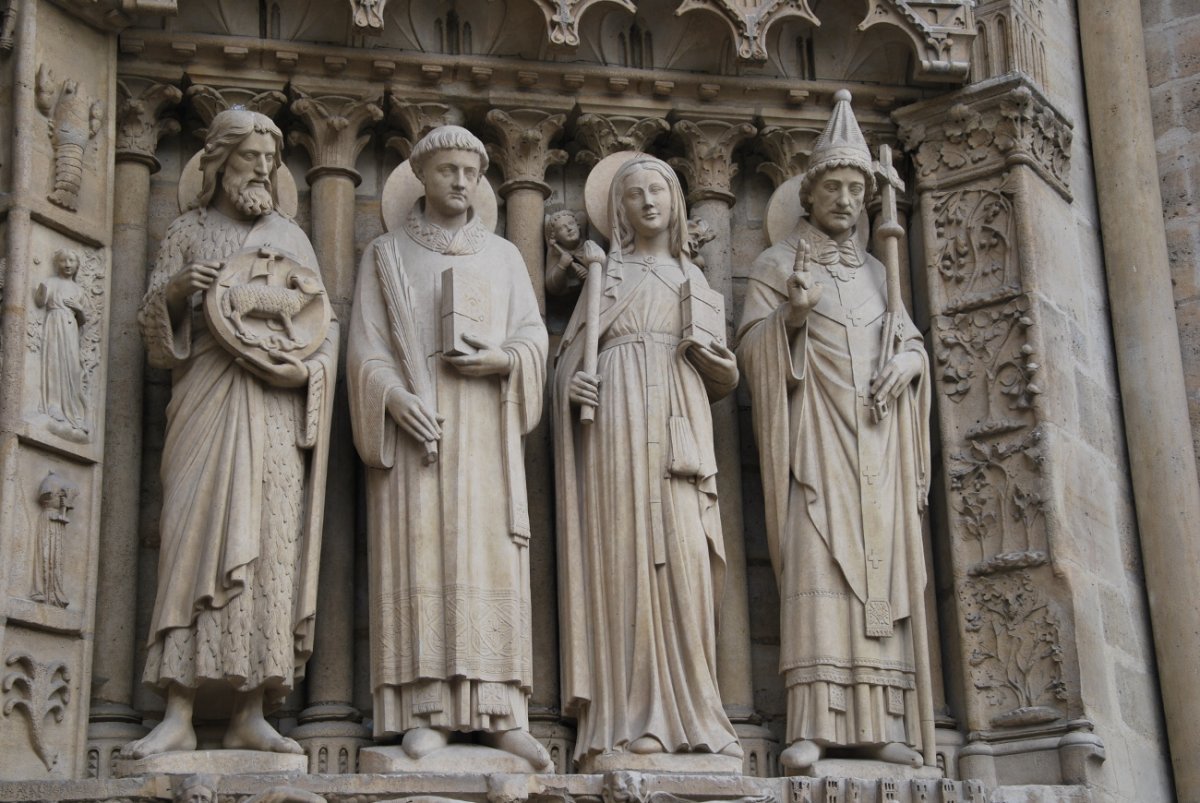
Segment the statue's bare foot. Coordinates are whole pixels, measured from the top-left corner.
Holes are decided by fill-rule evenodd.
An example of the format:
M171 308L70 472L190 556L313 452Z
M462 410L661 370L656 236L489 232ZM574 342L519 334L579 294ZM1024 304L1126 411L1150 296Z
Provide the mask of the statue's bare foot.
M542 744L529 733L523 730L511 730L502 732L484 735L484 741L490 746L525 759L537 770L549 770L553 768L550 754Z
M630 753L641 754L649 754L662 753L666 752L665 748L661 741L654 737L649 735L644 735L629 743L628 749Z
M793 743L780 754L780 763L787 769L798 771L810 769L823 755L824 749L815 742L810 740L800 740Z
M119 756L123 759L139 759L164 752L194 750L197 743L195 732L189 720L167 717L147 735L122 747Z
M447 732L432 728L419 727L409 730L404 735L402 741L402 748L411 759L419 759L447 745L449 736Z
M869 753L870 757L876 760L918 768L923 765L923 758L921 754L901 742L891 742L872 748Z
M296 741L281 735L269 724L260 712L257 716L251 715L236 716L230 721L221 745L226 749L241 749L290 754L303 754L304 750Z

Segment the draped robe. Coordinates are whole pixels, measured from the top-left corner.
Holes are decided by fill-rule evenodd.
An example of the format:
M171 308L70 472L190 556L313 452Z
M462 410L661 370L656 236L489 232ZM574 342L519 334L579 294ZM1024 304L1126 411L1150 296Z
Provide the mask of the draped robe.
M878 423L871 418L869 385L878 365L886 300L886 271L880 261L862 253L852 238L840 246L804 220L787 239L765 251L752 266L739 333L738 355L752 398L754 427L760 454L770 552L781 595L781 670L788 695L787 743L803 739L844 746L902 742L920 750L921 739L916 650L928 650L928 644L915 644L911 617L922 616L925 575L920 516L928 490L929 414L928 362L916 326L903 314L903 343L896 349L921 355L922 373L893 403L891 413ZM787 284L801 238L809 242L816 265L810 271L824 292L798 331L789 336L784 323L789 310Z
M637 738L653 735L668 752L721 751L738 740L721 704L716 671L716 622L722 594L724 551L717 497L710 398L724 397L734 386L710 389L684 353L680 304L684 279L706 286L702 273L689 261L681 267L609 259L605 269L599 325L600 402L594 422L583 426L568 398L567 385L583 364L585 303L578 304L564 336L556 368L554 399L563 703L578 720L575 759L627 748Z
M523 470L522 437L537 424L542 411L548 338L523 260L514 245L488 231L476 217L454 232L426 222L419 201L400 230L381 236L366 251L358 274L348 347L348 384L355 443L366 466L370 580L371 669L376 737L397 734L418 726L463 731L500 731L527 727L527 702L532 680L527 498ZM502 348L512 358L509 376L468 377L441 359L442 273L449 268L455 277L486 282L490 291L484 325L474 333ZM413 358L422 361L433 386L433 407L444 419L437 463L425 465L423 445L399 428L386 409L386 397L395 388L408 389L390 328L390 320L410 313L416 338ZM392 269L401 270L412 295L404 310L390 308L381 286L375 246L383 242L395 247L401 259Z
M172 223L163 241L139 318L151 366L173 370L162 459L163 504L158 582L144 682L163 688L173 682L196 689L217 680L241 692L264 688L269 705L277 704L303 675L305 663L312 652L326 464L337 353L338 323L333 322L320 349L305 361L310 375L304 388L277 388L240 367L209 331L201 307L193 302L180 321L170 318L164 293L171 276L191 263L206 260L223 261L244 250L269 247L315 269L318 263L307 236L290 220L272 211L252 223L235 221L211 208L186 212Z

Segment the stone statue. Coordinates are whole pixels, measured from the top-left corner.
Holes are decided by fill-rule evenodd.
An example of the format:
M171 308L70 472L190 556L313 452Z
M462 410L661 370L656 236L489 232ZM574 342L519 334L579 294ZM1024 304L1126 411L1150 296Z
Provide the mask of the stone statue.
M582 213L565 209L546 215L544 231L547 246L545 286L547 292L553 295L564 295L581 282L586 280L589 265L595 260L604 261L603 251L593 242L583 237Z
M35 290L34 302L47 311L42 326L41 354L42 358L42 409L50 419L53 430L73 439L86 439L88 431L87 416L87 401L84 383L84 368L81 351L81 330L87 321L87 308L84 289L75 281L80 265L79 252L63 249L54 253L53 264L58 274L40 283Z
M159 571L144 682L166 692L166 716L149 735L124 747L124 758L196 748L192 709L220 717L209 690L233 691L233 712L223 739L223 747L301 754L300 745L280 735L263 716L295 686L311 653L328 438L337 349L337 323L323 323L307 331L313 351L307 356L217 338L210 296L230 290L231 271L238 270L264 286L286 283L275 267L300 264L294 269L316 277L317 260L308 238L295 223L274 210L283 136L270 118L256 112L232 108L213 118L200 162L203 187L189 209L173 222L163 240L139 316L150 364L174 373L162 458L163 501ZM218 328L232 328L224 318Z
M483 744L518 756L540 771L550 765L549 753L529 734L527 706L532 680L529 548L530 531L523 462L523 438L541 419L548 337L524 263L516 247L487 230L471 203L488 163L486 148L472 133L455 125L431 130L413 149L409 163L425 191L396 230L378 238L366 249L358 275L348 346L347 378L355 442L366 468L375 736L382 739L403 734L403 754L415 762L446 746L452 734L476 734Z
M732 392L739 380L734 353L717 341L705 346L685 336L683 304L688 287L711 292L687 249L686 207L677 177L663 161L640 153L619 168L607 189L611 242L594 316L581 301L567 327L559 354L554 393L563 702L578 721L575 757L582 772L679 767L684 753L720 754L715 764L740 773L742 750L722 706L716 674L716 618L722 596L724 561L710 403ZM586 370L589 348L596 348L594 373Z
M857 220L876 183L873 162L850 106L848 93L839 92L831 121L815 145L800 193L809 217L757 259L749 275L737 354L748 380L761 463L770 550L781 596L781 671L788 695L787 744L780 761L790 771L809 769L830 747L849 748L850 755L918 766L922 763L922 719L933 715L918 701L929 693L923 598L925 575L920 518L928 490L929 367L922 340L898 298L888 299L884 264L863 251L853 236Z

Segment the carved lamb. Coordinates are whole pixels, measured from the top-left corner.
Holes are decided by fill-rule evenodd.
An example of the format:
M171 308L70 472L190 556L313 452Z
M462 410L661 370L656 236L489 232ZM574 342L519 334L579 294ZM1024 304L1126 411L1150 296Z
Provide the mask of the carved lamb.
M247 340L256 340L255 336L245 330L242 319L246 316L278 321L283 327L288 339L295 342L292 318L308 305L312 300L325 292L319 281L314 277L301 274L292 274L289 278L287 287L270 286L265 284L245 284L229 287L222 299L222 313L231 319L239 335Z

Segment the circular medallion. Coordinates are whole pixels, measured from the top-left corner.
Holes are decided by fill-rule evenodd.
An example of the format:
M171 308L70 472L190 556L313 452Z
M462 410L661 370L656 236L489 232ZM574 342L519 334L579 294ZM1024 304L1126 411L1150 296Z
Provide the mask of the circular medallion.
M424 187L413 171L409 161L405 160L393 170L385 182L381 202L381 213L385 227L388 232L397 230L403 223L410 210L417 200L424 196ZM486 228L493 233L496 229L498 220L498 206L495 192L486 176L482 176L472 199L472 207Z
M332 309L317 270L301 265L285 255L267 248L243 251L228 260L204 296L204 310L209 329L223 346L233 354L260 363L277 364L305 359L320 347L325 338L332 319Z
M181 212L187 210L188 206L200 192L203 184L203 178L199 163L204 150L196 152L181 171L177 192L177 201ZM276 185L277 211L289 218L294 218L298 208L298 191L294 177L285 164L279 164L276 173Z

